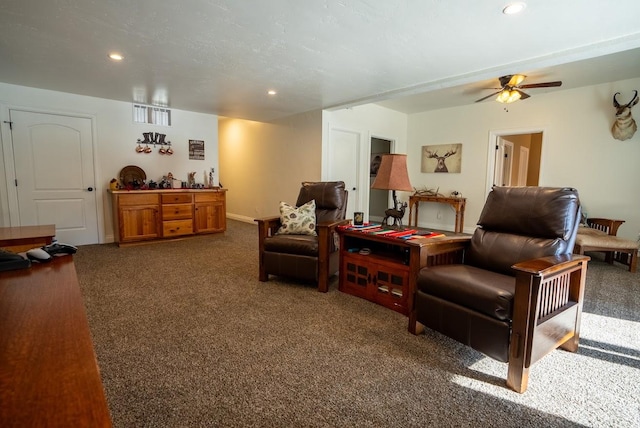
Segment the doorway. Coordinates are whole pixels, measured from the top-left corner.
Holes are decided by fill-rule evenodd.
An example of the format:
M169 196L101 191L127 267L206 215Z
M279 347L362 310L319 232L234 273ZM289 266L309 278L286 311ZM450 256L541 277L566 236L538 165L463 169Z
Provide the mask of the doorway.
M529 130L521 131L491 132L488 155L487 190L487 195L493 186L538 186L540 177L543 135L543 130Z
M369 174L369 221L381 222L384 218L385 214L385 210L389 208L389 190L370 189L375 179L382 155L392 153L392 141L385 139L375 137L371 137L370 161Z

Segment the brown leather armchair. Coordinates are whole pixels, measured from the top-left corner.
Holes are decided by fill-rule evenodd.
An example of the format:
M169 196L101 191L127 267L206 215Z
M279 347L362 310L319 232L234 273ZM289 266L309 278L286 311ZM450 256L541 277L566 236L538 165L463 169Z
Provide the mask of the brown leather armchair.
M339 255L335 229L338 225L350 222L345 219L348 195L343 181L336 182L303 182L296 204L297 208L314 199L316 204L316 230L317 236L301 235L280 235L276 234L281 224L280 217L272 217L257 219L259 231L259 281L267 281L270 274L280 276L289 277L316 283L319 291L328 292L328 278L339 270Z
M495 187L489 195L478 222L478 227L469 241L447 244L446 252L433 258L432 264L419 271L409 329L417 335L424 325L471 347L497 360L508 363L507 385L519 393L526 391L530 366L549 352L559 347L573 352L577 351L588 256L572 255L580 214L580 205L577 190L567 188L516 187Z

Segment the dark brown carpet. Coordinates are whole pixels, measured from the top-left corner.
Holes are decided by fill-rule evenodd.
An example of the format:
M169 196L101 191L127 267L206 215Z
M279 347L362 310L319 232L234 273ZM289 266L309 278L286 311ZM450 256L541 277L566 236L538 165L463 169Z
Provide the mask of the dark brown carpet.
M262 284L258 279L256 226L229 220L227 233L127 248L105 245L82 246L75 259L111 415L116 427L396 427L452 426L559 427L578 426L623 427L640 426L640 274L630 274L622 266L610 266L596 259L590 266L582 327L581 348L577 354L555 351L532 368L528 391L521 395L505 388L506 366L433 332L416 337L407 332L407 318L378 305L338 292L335 277L328 294L319 293L312 286L276 278Z

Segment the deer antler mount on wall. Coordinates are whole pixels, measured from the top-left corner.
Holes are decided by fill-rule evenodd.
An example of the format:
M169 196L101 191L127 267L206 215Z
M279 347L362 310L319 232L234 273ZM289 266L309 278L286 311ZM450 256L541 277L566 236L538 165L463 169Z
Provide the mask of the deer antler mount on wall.
M613 97L613 104L616 109L616 119L611 129L612 134L615 139L622 141L632 138L637 129L637 125L635 121L632 117L631 108L637 104L639 100L638 95L638 91L634 89L634 95L631 101L625 105L621 105L616 101L616 96L620 94L619 92L615 93Z

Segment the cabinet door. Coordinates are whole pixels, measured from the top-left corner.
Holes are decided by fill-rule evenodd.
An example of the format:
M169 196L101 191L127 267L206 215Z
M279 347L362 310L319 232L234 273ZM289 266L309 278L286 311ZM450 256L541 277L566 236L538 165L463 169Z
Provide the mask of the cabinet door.
M159 237L159 210L157 205L151 206L123 206L120 208L119 231L121 241L133 241L149 239L154 239Z
M371 288L368 284L371 282L372 274L375 274L375 269L372 269L369 265L358 260L358 258L345 256L341 264L340 273L340 281L339 285L341 291L367 299L371 300Z
M195 223L196 233L219 232L226 230L226 214L224 210L224 203L221 201L215 201L211 202L197 202L195 205Z
M377 270L374 278L375 294L375 301L386 307L407 315L408 311L407 305L408 281L409 274L407 269L395 269L383 266L377 266Z
M341 261L339 285L340 291L360 297L379 304L406 315L409 313L407 304L409 285L409 268L401 263L390 262L377 259L373 256L364 256L349 253L344 255Z

